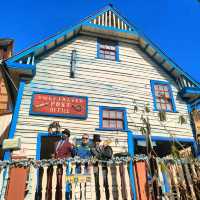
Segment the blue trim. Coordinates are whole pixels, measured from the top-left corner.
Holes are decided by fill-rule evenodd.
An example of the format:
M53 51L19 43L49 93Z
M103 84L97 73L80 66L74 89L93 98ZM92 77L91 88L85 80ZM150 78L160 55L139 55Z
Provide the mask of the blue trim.
M36 73L36 65L26 64L22 64L15 62L8 62L7 60L6 64L9 69L12 69L24 71L31 71L32 75L34 76Z
M167 112L177 112L174 99L173 94L172 88L171 87L169 83L170 82L165 81L151 80L150 82L151 86L151 90L153 98L154 110L155 111L159 111L161 110L157 109L157 101L155 93L155 88L153 87L157 84L161 85L164 84L168 86L170 97L172 105L172 111L168 110L164 110Z
M123 131L127 132L128 130L127 112L127 109L124 107L115 107L103 106L99 106L99 128L95 130L108 131ZM106 110L104 109L112 110L123 111L123 123L124 121L123 127L125 128L121 129L107 128L103 128L103 110Z
M151 136L152 141L161 141L165 142L164 141L172 142L175 140L171 137L155 136ZM193 143L195 142L194 138L175 138L176 141L181 142ZM137 135L133 134L133 138L136 140L146 140L144 135Z
M62 133L54 135L52 133L50 136L48 132L39 132L37 137L36 152L36 160L40 160L41 158L40 157L41 145L42 137L47 137L58 136L62 136Z
M35 90L32 94L31 104L30 106L30 110L29 114L31 115L48 116L54 116L61 117L70 118L83 119L87 119L88 115L88 97L76 95L68 95L48 92L37 92ZM35 93L36 94L45 94L57 96L66 96L82 98L86 99L86 112L85 116L79 115L62 114L51 114L39 112L35 112L32 110L34 98Z
M101 38L97 38L97 58L100 59L112 61L116 61L119 62L119 42L117 41L112 40L108 39ZM107 42L112 41L113 43L114 45L115 43L115 60L112 60L104 58L100 58L100 54L99 50L100 52L100 47L101 41L109 41Z
M10 139L14 138L14 135L15 133L18 120L19 110L20 112L20 107L23 95L23 93L25 86L26 83L25 80L21 80L19 86L18 93L15 106L14 111L12 118L11 124L8 136L9 140ZM3 160L10 160L10 152L8 149L7 151L5 151Z
M133 195L133 199L136 200L137 200L136 189L135 182L134 173L133 166L133 162L131 159L129 166L129 171L131 186ZM129 129L128 134L128 152L133 159L134 157L134 140L132 132Z
M200 95L200 88L196 87L185 87L178 93L183 97L185 97L185 95Z

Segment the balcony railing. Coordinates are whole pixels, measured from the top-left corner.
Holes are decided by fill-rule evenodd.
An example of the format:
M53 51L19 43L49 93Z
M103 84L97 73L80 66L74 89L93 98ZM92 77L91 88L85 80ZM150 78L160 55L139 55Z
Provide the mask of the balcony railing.
M7 200L56 200L64 200L68 198L74 200L107 200L105 199L114 200L140 200L175 199L196 200L200 199L200 162L196 160L180 160L156 159L157 164L157 168L153 177L149 176L149 165L146 157L132 160L128 160L103 163L95 161L88 161L87 164L83 163L77 164L77 162L63 161L58 160L50 161L18 161L14 164L4 162L0 163L1 168L0 179L0 200L6 199ZM129 170L131 166L133 170Z

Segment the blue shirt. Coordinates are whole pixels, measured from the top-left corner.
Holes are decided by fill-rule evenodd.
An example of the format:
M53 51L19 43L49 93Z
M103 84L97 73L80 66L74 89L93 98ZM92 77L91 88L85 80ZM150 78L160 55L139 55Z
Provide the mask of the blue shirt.
M79 158L86 159L91 157L91 155L90 147L91 146L87 145L80 144L76 146L75 151L75 155L81 157Z

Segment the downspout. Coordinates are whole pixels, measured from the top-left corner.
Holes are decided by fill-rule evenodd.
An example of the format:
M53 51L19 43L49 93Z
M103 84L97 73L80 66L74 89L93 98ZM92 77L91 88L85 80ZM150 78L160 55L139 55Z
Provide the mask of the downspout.
M128 152L132 159L131 160L129 166L129 170L131 185L132 190L133 194L133 200L137 200L136 190L135 181L134 174L133 163L134 153L135 149L134 148L134 139L132 135L132 131L129 130L128 133Z

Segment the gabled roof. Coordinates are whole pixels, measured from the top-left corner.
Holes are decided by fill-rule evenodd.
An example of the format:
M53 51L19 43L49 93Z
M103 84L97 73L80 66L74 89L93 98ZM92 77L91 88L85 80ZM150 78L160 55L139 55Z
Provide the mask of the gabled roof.
M94 14L86 18L76 25L71 28L58 33L40 42L29 48L24 50L10 58L6 62L8 66L12 66L18 63L17 65L19 68L19 64L23 64L23 70L24 68L24 64L28 64L30 69L30 64L34 65L34 59L45 53L50 50L55 48L60 45L66 42L81 32L100 33L103 35L107 35L119 38L127 39L135 41L141 48L147 54L175 80L181 91L185 87L194 87L200 90L200 84L196 81L189 75L185 72L174 62L158 47L138 30L138 29L122 16L112 5L108 5ZM31 70L34 72L36 70Z

